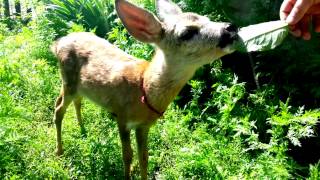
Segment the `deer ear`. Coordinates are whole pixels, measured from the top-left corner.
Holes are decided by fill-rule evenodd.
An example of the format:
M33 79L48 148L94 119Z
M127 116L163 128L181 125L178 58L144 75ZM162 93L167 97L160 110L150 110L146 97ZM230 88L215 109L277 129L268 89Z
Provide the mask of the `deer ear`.
M157 0L156 3L157 11L160 19L162 20L166 19L166 17L173 15L178 15L182 13L182 11L180 7L174 3L169 0Z
M145 10L134 5L125 0L116 0L115 4L117 13L119 17L130 34L138 40L144 42L148 43L155 42L159 41L161 37L162 29L161 23L159 21L154 15L146 10Z

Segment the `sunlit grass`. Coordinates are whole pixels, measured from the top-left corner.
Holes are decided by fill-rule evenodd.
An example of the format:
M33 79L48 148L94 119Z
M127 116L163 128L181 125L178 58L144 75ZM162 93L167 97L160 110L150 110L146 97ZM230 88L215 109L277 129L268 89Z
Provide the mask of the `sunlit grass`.
M246 83L239 82L237 77L232 73L222 70L219 63L212 65L212 75L206 78L215 78L211 95L207 97L206 102L201 104L199 98L204 88L205 83L195 80L188 82L192 89L192 98L182 110L173 102L164 115L151 129L149 137L149 164L148 171L151 178L162 179L290 179L295 178L296 163L287 154L289 142L299 145L299 139L314 135L314 127L320 115L318 109L306 111L302 108L290 108L290 101L282 102L277 98L272 86L267 86L255 92L246 92ZM121 145L116 123L106 111L86 100L84 101L82 112L86 135L82 134L75 115L75 111L71 103L63 121L62 131L64 154L60 157L55 156L56 136L55 127L53 123L54 102L59 92L60 86L60 79L56 60L49 51L49 47L54 39L55 33L45 19L36 22L16 33L8 33L0 29L0 66L0 179L118 179L123 178L121 150ZM135 43L132 39L129 39L126 31L118 31L123 27L115 27L110 35L111 40L128 52L147 59L152 55L151 47ZM318 164L310 165L310 179L317 179L320 173ZM139 179L139 168L137 158L135 153L133 165L133 175L135 179ZM134 133L132 133L132 144L136 153ZM263 143L260 138L261 133L267 136ZM259 129L258 124L265 127ZM1 24L0 28L5 29Z

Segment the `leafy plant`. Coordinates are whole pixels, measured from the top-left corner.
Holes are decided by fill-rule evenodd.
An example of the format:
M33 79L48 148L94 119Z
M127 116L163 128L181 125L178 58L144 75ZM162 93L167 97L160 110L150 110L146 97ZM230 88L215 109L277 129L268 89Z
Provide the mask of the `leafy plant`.
M124 28L122 24L118 23L108 34L108 40L121 49L127 53L132 55L146 60L150 60L154 51L151 45L144 43L138 41L128 34L127 30Z
M320 162L318 162L318 163L314 165L310 165L310 178L309 176L308 180L316 180L320 178Z
M196 77L189 82L189 86L180 96L181 100L187 97L182 107L178 102L172 103L161 120L150 131L149 150L149 173L151 178L158 179L319 179L319 163L300 166L288 153L293 146L304 148L304 141L313 136L318 136L316 129L320 114L319 110L305 106L298 106L292 99L296 98L295 93L289 95L281 92L273 82L262 83L260 89L253 89L248 82L244 82L240 74L225 68L223 61L218 61L198 71ZM10 31L7 25L0 24L0 179L121 179L123 167L121 157L121 148L116 124L107 112L84 100L83 115L87 136L83 136L77 124L74 109L70 106L63 122L65 152L64 156L58 158L54 155L55 145L55 128L51 125L55 98L59 92L59 76L56 60L49 51L49 47L54 39L62 34L57 29L62 28L64 33L86 30L81 23L62 21L62 26L46 14L46 16L40 15L27 26L21 25ZM306 67L313 70L313 77L318 77L317 58L317 51L313 51L312 44L306 44L287 38L291 43L296 45L295 52L300 51L298 47L308 47L304 54L296 54L299 64L291 63L292 54L284 58L283 53L294 53L286 41L281 47L267 53L251 54L272 69L280 70L274 67L275 62L279 61L279 55L286 68L299 72L297 76L305 82L310 80L302 77L298 66L311 61L312 65ZM111 31L107 34L109 40L128 53L141 58L150 59L153 52L152 47L138 42L131 37L119 22L113 21ZM184 0L179 2L187 11L195 11L207 14L212 18L225 18L214 15L220 10L211 10L217 7L216 1L206 0L202 1ZM133 176L139 178L138 159L133 159ZM155 9L152 1L136 0L150 10ZM318 93L315 82L308 85L302 84ZM243 55L231 60L243 64ZM288 91L293 92L297 85L291 85ZM285 77L269 74L275 79ZM249 72L247 67L243 72Z
M116 16L115 15L113 2L110 0L95 0L91 1L87 0L48 0L46 1L49 11L48 16L53 19L53 21L58 22L63 25L63 21L68 23L73 22L77 24L81 24L88 30L95 30L95 32L98 36L103 37L109 32ZM60 22L53 16L56 16L60 18ZM68 24L65 24L64 27L68 26Z

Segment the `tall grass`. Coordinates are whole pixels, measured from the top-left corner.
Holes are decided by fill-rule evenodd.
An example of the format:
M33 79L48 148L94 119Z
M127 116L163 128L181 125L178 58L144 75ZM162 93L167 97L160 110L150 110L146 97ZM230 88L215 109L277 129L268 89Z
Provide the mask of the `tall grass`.
M161 120L151 129L149 141L149 174L151 178L162 179L318 179L320 172L319 163L310 165L305 171L307 175L303 176L296 172L302 168L288 155L289 144L301 146L300 140L315 135L315 127L320 116L320 110L306 110L302 107L290 107L290 100L283 102L279 98L275 89L272 85L264 85L260 90L252 91L247 91L247 84L240 81L234 73L228 70L223 71L221 61L217 61L209 67L209 72L206 78L210 80L210 92L207 92L208 81L196 79L189 82L190 89L187 93L192 98L182 107L173 102ZM49 46L58 34L55 29L50 18L41 17L27 26L12 32L7 31L6 24L0 24L0 179L118 179L122 178L121 144L118 135L116 124L105 110L87 101L84 102L83 114L84 124L87 131L87 136L83 137L78 126L73 108L69 108L63 123L63 140L66 153L61 157L55 157L55 129L52 122L54 103L55 99L59 92L60 84L58 69L55 59L49 51ZM130 37L120 24L114 23L108 39L127 52L139 57L149 59L152 55L152 47L137 42ZM139 179L138 160L134 158L133 167L133 174L135 179ZM66 32L83 30L81 24L67 28Z

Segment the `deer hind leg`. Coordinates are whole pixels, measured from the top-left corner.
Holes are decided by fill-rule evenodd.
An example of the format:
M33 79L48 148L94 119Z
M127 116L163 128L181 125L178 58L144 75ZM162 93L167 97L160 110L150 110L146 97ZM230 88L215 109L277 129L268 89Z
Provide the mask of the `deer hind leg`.
M147 141L148 137L149 127L139 127L141 128L137 128L135 134L136 132L136 137L138 150L138 154L140 169L141 179L146 180L147 178L147 174L148 158Z
M82 97L80 96L78 96L74 98L73 101L73 102L75 109L78 123L81 129L81 133L84 137L86 134L86 133L85 129L81 115L81 105Z
M127 126L123 125L118 125L119 129L120 137L122 145L122 152L124 168L124 175L126 180L129 180L130 178L130 167L132 162L133 152L132 148L131 147L130 134L130 130L125 127Z
M54 121L56 126L57 136L57 147L56 154L58 155L62 155L63 151L62 146L61 131L62 121L65 113L68 106L71 102L72 100L72 96L67 94L66 91L65 92L63 87L62 90L59 96L56 101L54 117Z

